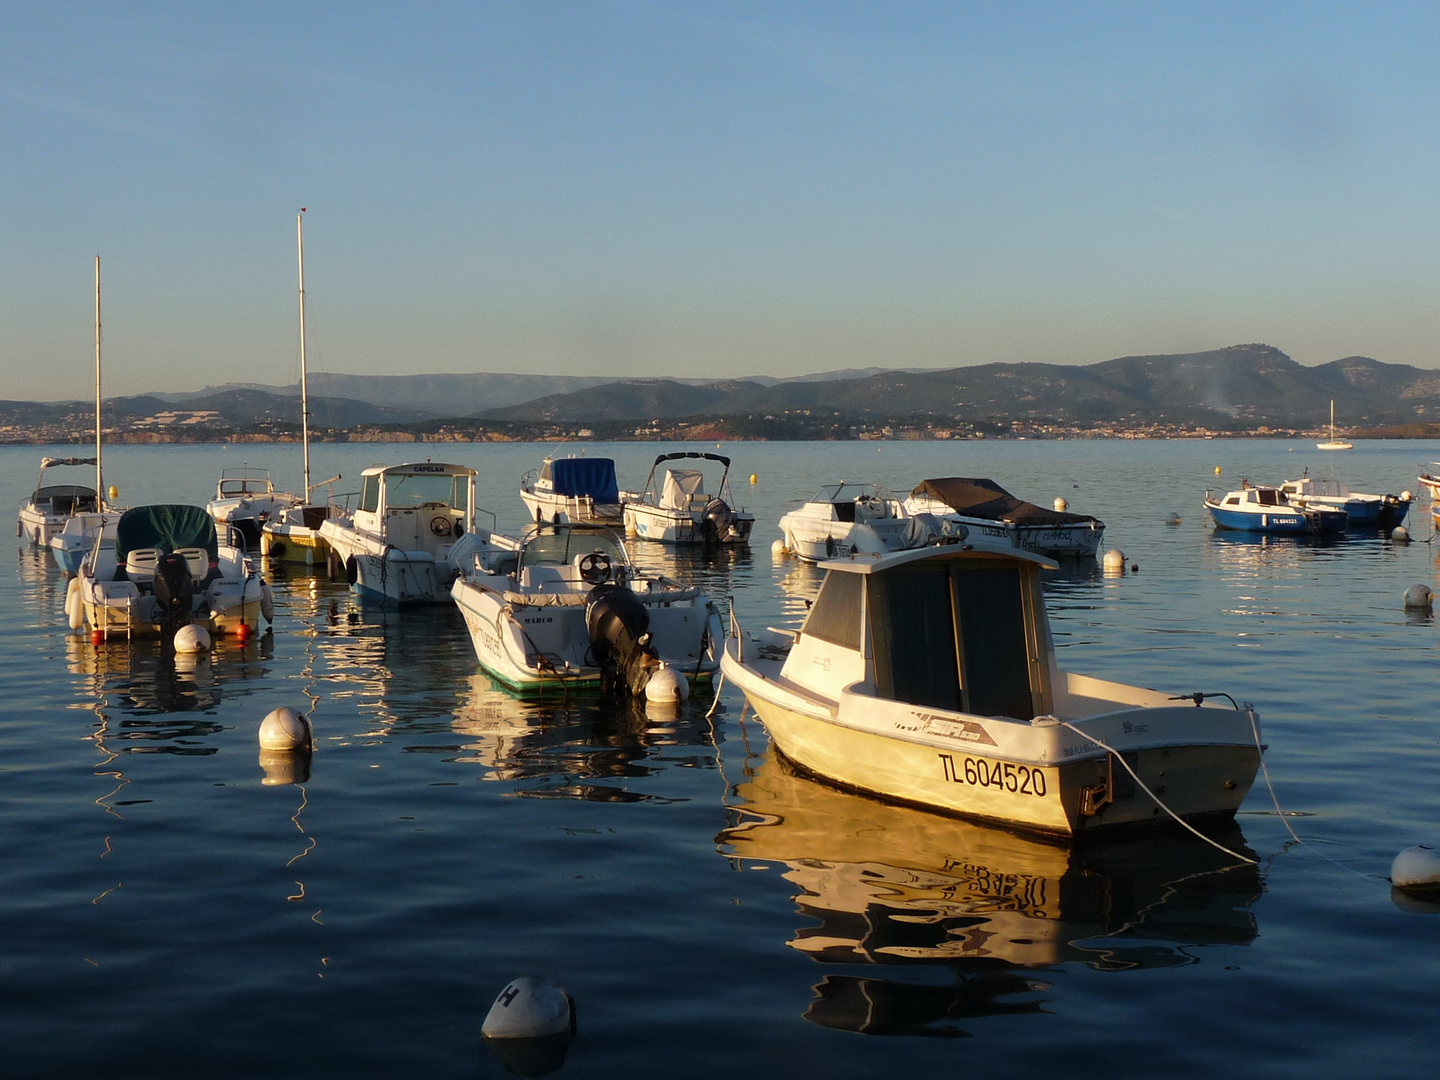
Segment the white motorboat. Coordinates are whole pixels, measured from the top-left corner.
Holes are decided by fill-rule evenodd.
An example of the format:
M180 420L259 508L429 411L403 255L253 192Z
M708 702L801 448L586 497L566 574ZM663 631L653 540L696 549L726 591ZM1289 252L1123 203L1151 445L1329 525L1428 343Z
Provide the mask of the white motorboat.
M301 504L301 499L295 494L276 490L268 470L242 466L222 470L215 496L205 507L220 529L234 527L243 539L247 552L258 553L261 549L261 531L264 524L284 508Z
M640 538L673 544L747 544L754 522L753 515L735 506L728 482L729 457L705 452L679 451L660 455L655 459L644 487L640 492L622 496L625 532ZM667 468L657 487L656 470L664 463L679 460L704 460L720 463L724 469L714 495L705 493L704 473L699 469Z
M1433 501L1440 502L1440 462L1431 462L1420 473L1418 479L1419 483L1428 493Z
M273 618L273 604L269 588L247 556L231 537L222 542L212 518L202 507L180 504L133 507L118 519L113 543L99 536L67 588L66 609L71 629L84 628L103 637L160 634L170 636L187 624L198 623L212 633L248 634L258 630L260 618Z
M778 521L786 550L810 562L853 554L872 554L920 547L945 534L947 528L952 536L961 527L945 522L930 513L910 514L901 501L884 488L873 484L843 481L822 486L809 500L797 500Z
M74 483L55 483L47 478L47 470L65 467L89 467L98 469L97 458L62 457L42 457L36 487L19 511L17 535L29 545L49 547L51 540L63 530L68 520L74 515L93 513L100 511L100 500L96 487Z
M969 541L977 546L1013 548L1051 557L1094 558L1103 539L1105 524L1092 516L1072 513L1062 509L1047 509L1017 498L991 479L952 477L923 480L903 503L910 514L930 513L943 521L966 526Z
M567 520L575 522L623 523L623 512L613 458L573 456L555 458L547 456L538 470L531 470L521 480L520 493L530 518L535 521Z
M1326 441L1316 443L1318 449L1327 451L1346 450L1353 449L1353 444L1342 439L1338 439L1335 433L1334 410L1334 403L1333 398L1330 403L1330 438Z
M364 469L358 509L347 517L331 517L322 522L318 531L332 551L337 567L355 589L399 604L448 602L451 583L459 569L456 560L478 545L469 536L474 530L474 495L476 470L465 466L427 461L390 466L378 466Z
M343 514L330 498L323 503L313 501L316 487L328 487L340 479L338 475L318 485L311 484L308 424L308 379L306 355L303 237L303 207L297 215L297 243L299 286L299 322L301 410L302 428L303 500L296 498L267 512L261 524L259 542L262 556L276 561L300 563L307 565L328 564L329 547L320 533L320 526L329 518Z
M744 632L733 614L722 661L722 674L746 695L781 753L802 768L833 783L889 799L1048 833L1069 835L1175 817L1186 820L1231 817L1256 777L1261 751L1258 723L1252 706L1218 705L1213 694L1172 694L1064 672L1057 665L1041 588L1040 570L1055 563L1019 549L1004 551L954 544L822 563L826 576L800 631Z
M490 533L468 557L450 591L468 626L479 662L487 673L514 691L620 690L641 695L653 674L667 665L692 682L708 681L718 668L723 629L715 605L699 592L660 575L644 575L631 564L620 537L603 525L560 522L532 525L520 541Z
M117 508L104 512L97 511L72 515L66 521L61 531L52 537L49 545L56 564L68 575L77 574L84 558L93 548L98 537L113 541L122 511Z
M1411 493L1377 495L1351 492L1346 484L1337 480L1318 480L1309 476L1307 469L1300 479L1282 482L1281 490L1290 504L1303 510L1314 509L1344 510L1347 516L1347 527L1379 528L1388 530L1403 523L1407 516L1411 501Z

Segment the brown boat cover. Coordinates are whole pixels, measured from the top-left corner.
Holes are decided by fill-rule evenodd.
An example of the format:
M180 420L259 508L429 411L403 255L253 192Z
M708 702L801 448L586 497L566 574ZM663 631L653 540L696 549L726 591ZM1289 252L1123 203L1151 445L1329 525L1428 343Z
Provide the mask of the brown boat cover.
M1024 526L1050 526L1088 523L1098 521L1090 516L1049 510L1017 498L990 479L949 477L924 480L910 493L915 496L927 496L940 500L961 515L982 518Z

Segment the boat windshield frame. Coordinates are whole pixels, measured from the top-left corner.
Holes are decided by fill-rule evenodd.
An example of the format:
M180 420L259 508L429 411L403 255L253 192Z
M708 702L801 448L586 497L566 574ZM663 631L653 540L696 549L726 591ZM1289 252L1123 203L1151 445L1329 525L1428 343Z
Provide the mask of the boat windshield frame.
M630 562L623 542L612 529L585 523L562 523L540 523L529 527L522 538L517 561L517 575L528 566L541 565L570 565L576 557L598 551L608 556L612 565L629 569Z

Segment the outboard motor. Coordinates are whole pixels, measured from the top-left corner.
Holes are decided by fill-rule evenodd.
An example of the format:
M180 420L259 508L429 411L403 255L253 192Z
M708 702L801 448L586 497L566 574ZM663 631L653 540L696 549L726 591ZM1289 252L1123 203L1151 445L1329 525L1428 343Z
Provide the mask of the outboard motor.
M648 630L649 617L644 605L628 588L616 585L601 585L591 591L587 612L587 627L593 656L604 672L602 680L606 691L620 689L633 695L642 695L652 673L659 668L658 654L653 645Z
M717 497L711 499L706 505L702 513L702 529L706 543L715 543L727 539L731 531L734 518L734 512L725 501Z
M159 620L167 637L173 639L174 634L191 620L193 606L194 586L188 561L183 555L168 553L157 559L154 576L154 592L159 608Z

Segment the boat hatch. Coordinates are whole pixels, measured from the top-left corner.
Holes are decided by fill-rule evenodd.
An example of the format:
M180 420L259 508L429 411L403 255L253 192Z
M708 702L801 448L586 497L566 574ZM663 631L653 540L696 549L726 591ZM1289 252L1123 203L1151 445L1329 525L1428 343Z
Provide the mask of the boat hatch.
M990 565L970 560L932 560L868 575L868 597L877 695L883 698L955 712L1028 720L1050 709L1043 608L1036 568L1028 564L1000 562ZM850 575L830 574L830 580Z

